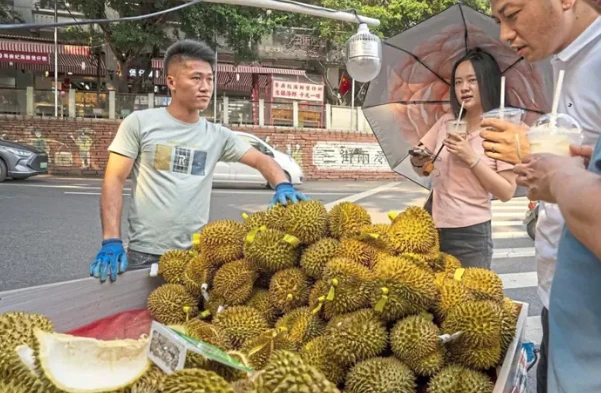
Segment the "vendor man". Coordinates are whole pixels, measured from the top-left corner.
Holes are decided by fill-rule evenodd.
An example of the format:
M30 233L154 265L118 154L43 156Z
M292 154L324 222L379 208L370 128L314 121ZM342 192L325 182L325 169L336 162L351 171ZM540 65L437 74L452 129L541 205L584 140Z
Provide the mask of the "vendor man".
M104 282L109 274L112 281L117 280L117 275L130 268L145 268L158 261L161 255L170 249L190 249L193 235L208 222L213 173L218 161L241 162L258 170L275 188L275 196L272 202L293 203L308 199L293 188L280 166L271 158L252 147L227 128L201 118L199 112L207 108L211 100L214 87L213 66L216 54L205 43L191 40L182 40L174 44L167 50L164 61L164 71L172 99L168 107L133 112L123 120L109 149L110 154L104 178L101 199L101 216L103 237L101 249L89 268L90 274ZM126 255L120 232L124 184L133 168L132 187L129 211L128 249Z

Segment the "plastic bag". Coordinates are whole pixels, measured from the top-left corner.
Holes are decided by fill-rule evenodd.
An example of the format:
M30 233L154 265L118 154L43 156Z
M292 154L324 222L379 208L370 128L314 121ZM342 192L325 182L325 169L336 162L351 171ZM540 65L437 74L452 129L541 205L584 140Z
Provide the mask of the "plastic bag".
M68 334L80 337L87 337L102 340L138 339L143 335L149 335L152 321L152 317L147 309L142 309L138 310L132 310L123 312L101 319L66 333Z

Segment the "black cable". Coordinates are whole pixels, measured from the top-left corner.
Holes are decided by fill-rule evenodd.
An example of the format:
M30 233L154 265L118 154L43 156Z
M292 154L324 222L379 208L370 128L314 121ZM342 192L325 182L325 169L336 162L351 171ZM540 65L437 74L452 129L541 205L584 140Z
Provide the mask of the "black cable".
M45 28L52 27L59 27L74 26L90 24L97 24L132 21L146 19L172 12L197 4L204 2L204 0L194 0L178 6L148 14L129 17L125 17L112 19L90 19L83 21L79 21L41 24L37 23L11 24L0 24L0 30L23 29Z

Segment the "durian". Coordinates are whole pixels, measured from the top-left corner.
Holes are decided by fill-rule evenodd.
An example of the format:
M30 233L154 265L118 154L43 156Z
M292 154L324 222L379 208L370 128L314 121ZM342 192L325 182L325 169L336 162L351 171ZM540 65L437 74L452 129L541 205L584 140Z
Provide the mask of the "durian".
M332 359L328 354L327 348L328 342L328 338L325 336L319 336L308 342L303 346L300 352L300 355L302 359L306 364L314 367L326 377L331 382L337 385L341 384L345 380L346 368Z
M300 259L300 266L307 276L316 279L321 279L325 266L329 260L335 257L340 246L340 242L336 239L332 238L324 238L309 246L305 251L304 251Z
M329 319L333 316L354 311L368 306L374 274L366 267L343 258L334 258L327 264L323 274L323 279L329 286L328 291L317 295L326 297L323 308L325 317Z
M186 252L178 250L170 250L161 255L158 264L158 275L162 276L166 283L171 284L184 284L184 274L189 260L189 256Z
M320 317L314 314L310 308L306 307L295 309L295 310L285 315L275 323L276 328L285 328L287 337L299 348L306 343L325 333L326 324Z
M431 215L424 209L416 207L409 207L403 212L396 216L385 234L381 236L383 242L387 244L389 251L394 254L414 253L437 257L439 253L439 235Z
M393 357L384 358L376 357L359 363L354 366L348 374L345 385L345 393L414 393L417 387L415 375L404 363Z
M373 282L373 288L370 294L370 304L385 321L394 321L411 314L416 314L428 310L436 303L438 291L434 283L434 276L419 268L405 258L391 256L377 264L374 268L374 274L376 278Z
M229 339L232 348L238 350L244 345L246 341L255 338L269 328L267 322L260 312L252 307L242 306L232 306L225 309L213 317L213 323L217 328L222 329Z
M444 360L445 350L439 337L441 334L440 329L433 323L431 314L422 314L410 316L397 322L390 333L390 340L391 348L396 357L410 367L413 372L420 376L432 376L444 366Z
M338 250L337 257L345 258L372 269L374 263L374 259L376 255L376 249L367 243L355 238L343 238L340 242L340 246Z
M462 331L461 337L457 340L467 347L488 347L500 343L502 316L502 307L495 302L489 301L473 301L459 304L452 308L442 324L443 333L451 335Z
M227 381L215 373L211 371L200 369L185 369L183 370L178 370L166 377L164 381L164 386L163 393L235 393Z
M205 256L211 264L219 265L241 259L243 255L244 238L247 233L243 224L233 220L218 220L207 224L202 229L200 233L201 239L201 254Z
M277 319L280 314L271 304L269 296L269 292L265 289L259 288L255 288L250 298L245 305L254 308L260 312L267 322L270 328L274 325Z
M254 283L258 276L257 269L253 263L247 260L242 259L237 261L227 263L220 267L213 280L212 293L216 296L223 299L229 305L242 305L249 299L252 293Z
M264 371L258 375L255 381L255 387L256 393L279 393L290 392L333 393L340 393L334 384L329 381L315 368L304 363L300 356L291 352L281 350L274 353Z
M244 245L244 255L246 259L258 265L261 270L272 273L289 268L296 267L300 256L299 241L294 237L273 229L265 229L264 227L252 231L246 237Z
M351 366L361 361L381 355L386 348L388 343L388 332L386 326L373 310L369 309L363 309L355 312L335 317L328 323L325 334L328 342L327 350L330 357L340 364L346 366Z
M470 346L460 339L454 341L447 345L449 362L462 365L471 369L480 370L487 370L498 365L501 359L501 348L500 341L490 346Z
M290 205L285 206L278 203L268 208L267 212L267 216L266 218L267 222L266 226L270 229L274 229L280 231L285 231L284 220L284 216L285 212Z
M441 260L442 270L448 273L453 273L458 269L462 268L461 262L455 257L452 255L442 252L440 254Z
M494 385L488 376L482 373L475 371L456 365L449 365L436 374L428 383L427 389L427 393L493 393Z
M228 338L224 332L212 324L197 318L193 318L184 324L185 333L195 339L206 343L225 351L229 350Z
M159 322L167 325L184 323L185 321L198 315L198 301L190 294L185 290L184 286L176 284L164 284L152 291L148 297L147 303L147 307L152 317Z
M254 338L247 341L241 350L246 356L251 367L256 371L263 369L269 361L273 353L278 350L283 350L296 351L297 349L295 344L290 341L286 333L286 329L271 329Z
M54 332L54 326L51 320L46 316L41 314L21 312L8 312L0 315L0 352L6 349L12 350L20 345L27 345L32 347L34 343L34 329L37 328L49 332Z
M251 214L243 213L242 215L246 232L249 232L253 230L262 226L267 226L269 222L268 215L267 211L259 211Z
M294 236L299 239L302 244L310 244L314 243L326 235L328 228L328 213L325 207L320 201L313 200L301 201L292 205L288 206L284 213L284 226L286 233Z
M472 293L476 300L490 300L502 304L504 297L503 282L497 274L491 270L483 268L477 268L472 268L458 269L451 275L457 280L461 282Z
M269 289L269 295L271 304L279 311L285 313L289 312L297 308L308 304L310 289L307 276L299 268L292 268L279 271L273 275Z
M517 304L511 299L505 296L503 304L503 313L501 331L501 350L503 354L506 352L514 338L518 319L519 315L519 308Z
M154 366L153 368L132 386L130 393L161 393L163 390L163 384L165 379L167 375L158 367Z
M340 239L344 237L353 237L359 235L364 227L371 225L371 218L366 209L356 204L349 202L342 202L332 208L329 214L329 226L331 235L335 238Z
M209 261L201 254L199 254L192 258L188 263L185 270L183 284L186 290L187 291L194 296L199 298L203 293L203 285L206 284L205 291L206 292L211 284L217 267L211 265Z
M39 363L39 368L45 378L60 390L69 391L75 391L83 393L110 392L130 387L151 369L151 363L147 356L148 338L106 341L57 333L51 333L36 329L34 333L36 338L35 357Z
M438 273L435 282L439 290L440 294L434 308L436 316L440 321L444 321L449 311L457 305L476 300L472 293L459 281L447 277L446 273Z

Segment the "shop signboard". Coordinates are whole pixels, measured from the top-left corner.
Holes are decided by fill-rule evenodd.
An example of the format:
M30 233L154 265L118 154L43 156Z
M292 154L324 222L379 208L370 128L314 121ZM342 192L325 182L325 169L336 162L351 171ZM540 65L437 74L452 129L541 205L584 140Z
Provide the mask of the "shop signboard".
M49 64L50 60L48 53L39 53L20 51L12 51L0 50L0 62L8 62L24 64Z

